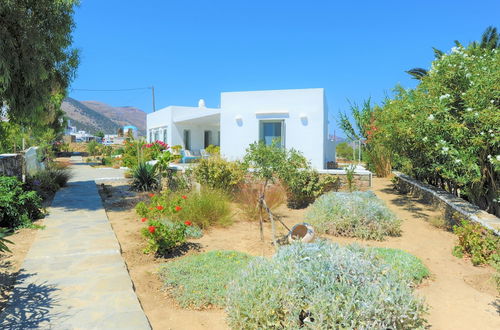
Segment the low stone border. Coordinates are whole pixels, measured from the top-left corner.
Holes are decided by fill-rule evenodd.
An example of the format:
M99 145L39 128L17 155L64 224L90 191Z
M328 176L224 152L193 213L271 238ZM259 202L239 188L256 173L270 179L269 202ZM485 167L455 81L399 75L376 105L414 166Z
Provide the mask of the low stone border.
M431 185L420 182L411 177L399 172L395 171L392 173L397 177L396 188L403 193L408 193L429 202L439 208L443 208L445 217L449 222L454 222L453 216L457 213L469 220L477 222L487 228L492 230L495 234L500 236L500 219L494 215L486 212L475 205L468 202L441 189Z
M372 187L372 172L365 170L356 169L354 173L354 178L355 184L359 187L365 187L369 188ZM346 185L347 179L347 172L343 169L325 169L317 171L322 175L333 175L340 178L341 182Z

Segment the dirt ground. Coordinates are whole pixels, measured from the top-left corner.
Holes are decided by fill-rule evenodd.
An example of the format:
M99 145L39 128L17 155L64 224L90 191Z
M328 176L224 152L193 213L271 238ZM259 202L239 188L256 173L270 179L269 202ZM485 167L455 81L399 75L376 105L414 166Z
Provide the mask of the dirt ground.
M500 298L491 279L493 271L490 267L475 267L467 260L458 259L450 253L457 239L452 233L434 227L424 220L440 214L431 207L407 196L398 194L392 189L390 180L375 178L373 182L373 190L403 222L402 226L403 232L401 237L390 238L382 242L365 241L327 236L330 240L343 244L358 243L363 245L399 248L409 252L420 258L431 271L431 277L419 286L416 291L424 298L429 307L427 318L432 329L500 329ZM144 225L134 211L134 206L139 200L149 198L144 194L136 194L128 191L128 186L122 182L110 182L105 190L100 189L108 216L120 243L124 257L140 301L154 329L227 329L224 311L217 309L197 311L179 308L171 298L162 289L162 284L157 275L158 265L173 259L157 259L142 252L146 241L140 236L140 230ZM241 220L241 216L235 211L235 223L227 228L214 228L204 234L202 238L191 241L190 248L179 254L188 254L217 249L242 251L254 255L271 256L274 250L271 244L270 225L265 225L265 243L260 243L258 224ZM303 221L306 210L291 210L282 205L277 211L289 227ZM287 232L280 224L278 228L283 235Z

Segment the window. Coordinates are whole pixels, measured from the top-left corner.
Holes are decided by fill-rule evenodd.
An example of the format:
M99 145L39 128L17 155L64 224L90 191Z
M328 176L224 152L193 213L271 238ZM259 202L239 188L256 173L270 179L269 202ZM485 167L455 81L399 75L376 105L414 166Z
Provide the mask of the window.
M204 131L204 148L206 148L210 145L213 144L212 141L212 132L210 131Z
M165 143L167 143L167 129L166 127L162 129L161 128L162 134L162 138L161 140Z
M275 120L271 121L260 121L260 140L264 142L267 145L271 145L274 140L278 140L281 146L285 146L285 129L283 120Z
M190 130L184 130L183 134L184 136L184 149L187 150L191 150L190 132Z

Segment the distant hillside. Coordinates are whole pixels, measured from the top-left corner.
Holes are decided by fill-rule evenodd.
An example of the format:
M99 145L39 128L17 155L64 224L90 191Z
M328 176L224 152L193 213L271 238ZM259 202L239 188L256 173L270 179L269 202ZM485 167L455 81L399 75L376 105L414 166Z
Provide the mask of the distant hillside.
M117 132L118 128L127 125L133 125L137 127L140 135L145 135L146 127L146 113L139 109L131 107L113 107L103 103L95 101L78 101L72 98L66 98L61 107L71 121L71 126L76 126L78 130L84 130L93 134L102 131L106 134L113 134Z

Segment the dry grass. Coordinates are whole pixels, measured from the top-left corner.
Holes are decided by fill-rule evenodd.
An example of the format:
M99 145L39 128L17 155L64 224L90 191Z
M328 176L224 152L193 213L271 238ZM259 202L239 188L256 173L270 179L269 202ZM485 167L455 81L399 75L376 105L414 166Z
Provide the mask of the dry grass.
M247 183L240 185L237 193L235 193L235 199L245 218L250 221L258 221L259 219L258 194L259 196L260 185L255 183ZM273 211L278 207L286 202L286 193L281 184L274 184L268 187L265 199L269 208ZM269 220L269 219L267 214L263 213L264 222Z

